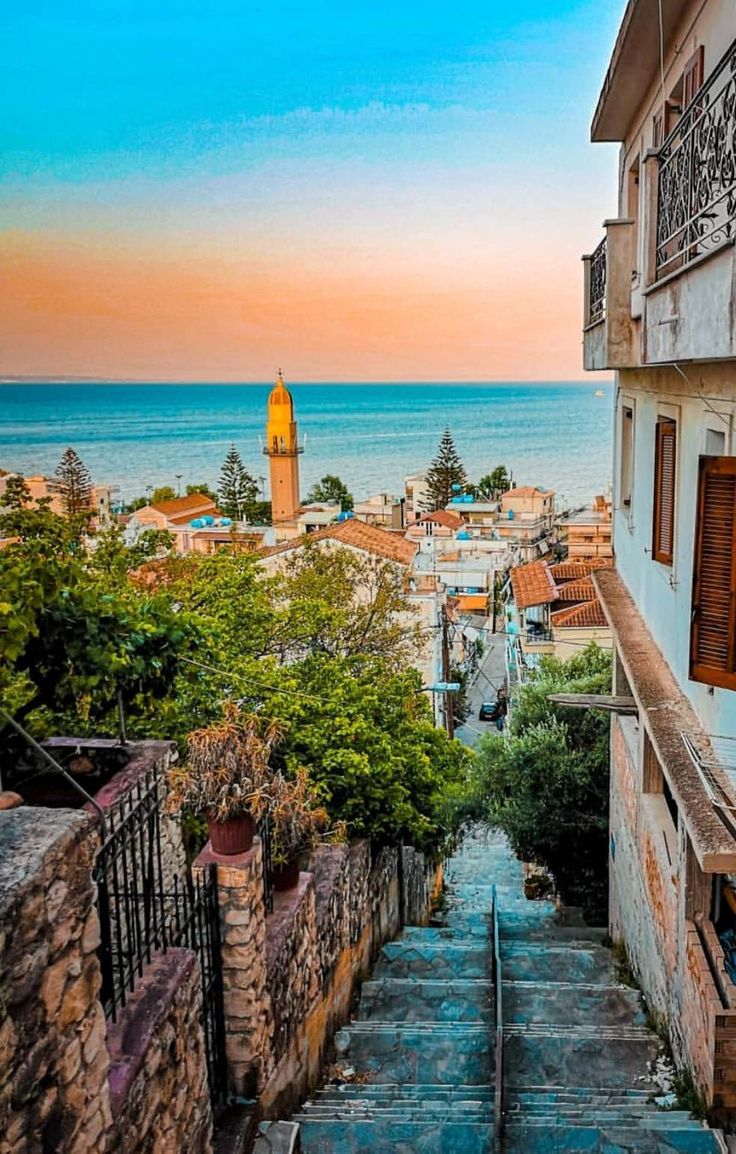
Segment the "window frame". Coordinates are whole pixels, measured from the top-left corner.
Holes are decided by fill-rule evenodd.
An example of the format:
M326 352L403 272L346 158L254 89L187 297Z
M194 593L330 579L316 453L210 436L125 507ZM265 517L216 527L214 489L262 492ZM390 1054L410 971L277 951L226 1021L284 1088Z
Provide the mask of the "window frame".
M677 466L678 438L677 419L667 416L659 416L655 428L654 485L652 541L652 558L659 563L672 567L674 562L678 471ZM664 464L664 444L666 436L671 436L673 440L669 524L669 550L661 548L663 522Z

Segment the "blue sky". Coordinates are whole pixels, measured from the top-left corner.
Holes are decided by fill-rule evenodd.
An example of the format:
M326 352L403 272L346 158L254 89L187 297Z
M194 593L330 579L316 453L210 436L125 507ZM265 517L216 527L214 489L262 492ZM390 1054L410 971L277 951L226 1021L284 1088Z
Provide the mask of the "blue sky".
M516 310L524 310L509 262L532 259L544 241L543 261L554 264L593 245L601 220L615 209L615 153L587 143L588 127L623 7L584 0L528 4L410 3L400 5L357 3L66 4L27 3L4 16L0 89L4 168L0 197L3 226L13 235L12 255L23 277L38 277L44 302L50 294L49 270L64 244L78 255L82 277L94 256L107 275L116 258L125 264L154 249L158 268L169 262L171 293L190 287L192 263L213 254L212 276L225 275L219 262L236 262L243 278L255 268L298 260L320 284L324 253L361 301L365 256L405 302L408 276L452 278L472 262L473 283L492 294L503 276L512 285ZM246 349L235 340L231 360L216 359L247 375L260 370L269 340L307 351L297 319L285 310L274 331ZM67 334L58 350L59 371L111 372L110 360ZM44 320L37 307L30 320L18 314L8 350L14 365L30 367ZM139 336L147 373L166 372L172 320L161 315L162 337L157 343L149 314ZM125 376L139 321L132 317L110 328L108 345ZM399 357L403 373L415 357L419 373L429 352L414 324ZM493 364L492 345L480 338L473 369L480 376L511 370ZM390 371L391 342L383 347L372 332L371 361ZM319 370L324 351L306 355L304 376ZM196 342L196 375L207 368L206 343ZM466 337L460 298L454 295L451 310ZM579 334L568 333L569 374ZM67 310L74 331L83 327L84 316ZM292 285L297 312L306 288ZM185 372L186 364L168 360L168 371ZM52 341L43 363L49 365L57 351Z

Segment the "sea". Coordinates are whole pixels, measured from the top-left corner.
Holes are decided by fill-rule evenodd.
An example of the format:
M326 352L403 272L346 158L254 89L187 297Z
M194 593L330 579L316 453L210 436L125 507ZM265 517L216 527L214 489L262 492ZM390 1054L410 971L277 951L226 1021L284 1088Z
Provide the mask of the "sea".
M300 463L302 493L327 472L342 477L356 498L403 491L403 477L428 466L444 428L450 429L470 480L504 464L518 485L535 484L557 490L559 507L587 504L595 494L606 492L611 479L613 384L595 383L371 383L290 384L304 452ZM261 452L268 394L273 384L58 383L0 383L0 468L26 474L52 474L66 446L74 446L96 483L116 485L120 503L145 494L146 486L202 484L216 487L222 462L231 443L237 446L249 471L267 487L267 461Z

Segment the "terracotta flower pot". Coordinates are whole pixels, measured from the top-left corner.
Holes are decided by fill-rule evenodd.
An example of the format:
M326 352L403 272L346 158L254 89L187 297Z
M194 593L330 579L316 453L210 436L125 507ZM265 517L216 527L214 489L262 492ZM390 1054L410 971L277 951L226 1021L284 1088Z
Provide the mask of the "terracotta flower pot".
M273 887L276 892L285 892L294 889L299 884L300 866L299 859L297 858L283 865L273 867L272 874L272 879Z
M206 820L212 848L214 852L224 856L234 856L248 851L252 845L255 828L254 820L250 814L239 814L222 821L206 815Z

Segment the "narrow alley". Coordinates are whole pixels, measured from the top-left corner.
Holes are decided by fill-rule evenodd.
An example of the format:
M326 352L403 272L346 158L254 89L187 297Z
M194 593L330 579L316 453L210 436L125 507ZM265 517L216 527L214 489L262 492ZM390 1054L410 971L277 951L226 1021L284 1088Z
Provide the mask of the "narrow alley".
M614 980L611 951L602 945L604 932L562 919L552 902L525 899L522 866L499 833L479 828L468 835L446 868L446 908L431 928L408 927L382 950L371 979L364 983L356 1018L336 1036L337 1056L331 1079L306 1103L298 1117L303 1154L479 1154L495 1149L510 1154L714 1154L723 1149L717 1136L681 1110L660 1110L653 1100L661 1091L650 1075L661 1048L657 1037L647 1026L638 993ZM495 1040L492 916L494 886L499 918L503 1036L503 1119L494 1118Z

